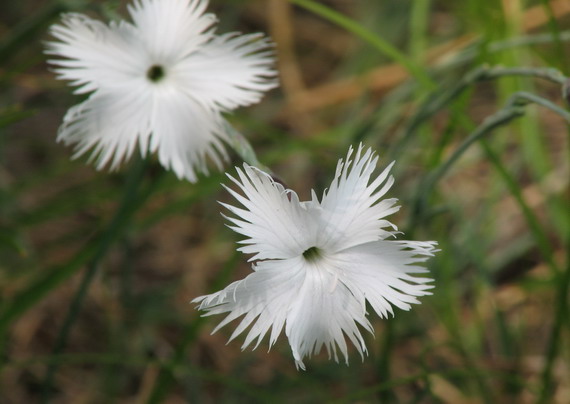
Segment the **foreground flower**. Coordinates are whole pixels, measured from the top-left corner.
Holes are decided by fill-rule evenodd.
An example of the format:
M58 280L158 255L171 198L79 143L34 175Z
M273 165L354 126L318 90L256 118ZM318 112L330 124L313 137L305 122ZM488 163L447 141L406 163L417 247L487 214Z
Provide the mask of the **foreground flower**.
M61 79L69 80L77 88L76 93L90 93L87 100L69 110L59 131L58 140L76 145L76 157L92 149L99 169L108 164L114 170L139 147L142 156L149 152L157 152L160 163L181 178L197 181L196 171L207 172L205 160L210 159L219 167L226 156L222 142L225 138L223 113L258 101L263 92L275 86L275 73L271 67L273 61L268 41L258 34L242 36L234 33L219 36L214 33L215 16L205 13L207 0L137 0L128 9L133 22L122 21L106 25L80 14L65 14L61 25L51 26L51 33L58 41L48 42L47 53L64 58L50 60Z
M246 196L228 190L245 208L223 205L237 217L228 219L232 224L231 228L247 237L239 251L254 255L253 273L242 280L233 283L220 292L194 299L207 314L229 313L214 331L240 316L246 315L231 336L230 341L251 325L242 349L257 339L256 348L271 327L269 343L271 348L284 327L297 367L304 369L303 358L319 352L324 345L337 362L337 345L348 364L346 335L363 357L367 349L358 325L373 333L372 327L366 316L366 301L381 318L393 313L392 305L407 311L412 303L419 303L416 297L430 294L429 278L415 276L428 271L417 264L424 261L436 251L434 242L386 240L396 235L396 227L384 218L398 210L395 199L380 200L394 182L389 174L392 164L378 176L371 179L378 159L370 149L364 151L361 145L352 161L353 149L349 150L346 161L339 161L333 182L320 201L313 191L311 201L300 202L296 193L273 181L269 175L244 163L244 171L238 170L239 180L230 177L241 189Z

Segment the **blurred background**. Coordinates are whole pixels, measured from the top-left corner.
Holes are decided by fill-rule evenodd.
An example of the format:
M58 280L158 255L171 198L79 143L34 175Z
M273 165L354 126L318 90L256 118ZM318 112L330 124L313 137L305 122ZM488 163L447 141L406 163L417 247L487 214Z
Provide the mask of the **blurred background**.
M306 361L307 371L297 372L283 334L269 353L265 342L257 350L240 352L242 338L225 345L233 324L210 336L221 317L200 318L190 299L219 289L251 272L245 256L234 251L239 237L225 226L217 201L232 200L220 185L228 180L215 170L196 184L179 181L154 160L133 159L115 173L98 172L83 159L71 160L72 150L54 141L65 110L81 101L64 82L56 81L42 52L49 25L58 21L60 12L77 11L104 20L126 15L126 1L57 0L1 2L0 8L0 403L114 403L361 402L370 403L570 403L570 320L568 315L569 253L569 135L563 86L570 63L570 3L566 0L332 0L313 2L306 0L210 0L210 10L219 16L219 31L265 32L275 40L281 87L267 94L259 104L227 117L253 144L259 158L305 200L313 187L319 196L332 179L335 165L351 144L362 142L378 151L381 167L395 159L396 182L388 196L399 198L403 209L390 219L412 240L438 240L442 251L427 263L435 282L434 294L407 313L397 309L394 319L372 318L376 336L366 335L370 355L362 360L352 351L350 366L329 361L324 353ZM242 163L234 152L227 171Z

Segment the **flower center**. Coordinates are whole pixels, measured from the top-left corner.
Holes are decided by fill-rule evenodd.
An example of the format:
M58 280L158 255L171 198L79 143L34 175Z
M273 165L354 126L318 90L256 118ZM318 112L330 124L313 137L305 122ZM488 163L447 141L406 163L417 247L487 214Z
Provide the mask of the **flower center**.
M164 68L160 65L152 65L147 71L146 75L149 80L156 83L157 82L164 78L165 74L165 72Z
M315 246L313 246L303 252L303 256L307 261L312 262L316 261L317 259L321 257L321 250Z

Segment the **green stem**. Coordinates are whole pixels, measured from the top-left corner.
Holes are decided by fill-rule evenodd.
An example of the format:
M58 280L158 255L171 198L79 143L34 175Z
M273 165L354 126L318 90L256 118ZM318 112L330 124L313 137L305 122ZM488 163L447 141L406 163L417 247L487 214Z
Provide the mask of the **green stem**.
M562 108L550 101L544 98L528 92L522 91L513 94L508 102L512 105L519 105L523 106L531 103L535 103L544 107L559 115L569 123L570 123L570 113L566 110Z
M569 105L570 103L570 78L568 78L565 82L562 87L562 96L566 103L566 105Z
M229 144L236 152L244 162L252 166L256 167L265 172L272 175L272 171L264 165L260 163L253 148L247 139L239 132L226 122L224 126L225 131L228 136Z
M205 321L205 317L201 316L195 319L186 326L181 340L171 358L168 362L168 366L162 366L153 388L147 401L148 404L154 404L162 402L170 387L175 380L175 370L180 367L181 363L185 360L185 354L189 345L196 339L201 328ZM226 263L213 283L212 290L217 290L225 284L226 284L237 263L241 253L234 251L233 255Z
M430 89L434 87L433 81L425 71L395 47L371 31L367 29L357 22L321 4L311 0L289 0L293 3L304 8L341 27L352 33L367 42L380 52L407 69L411 75L425 87Z
M564 271L559 277L557 294L554 306L555 310L553 324L547 344L546 362L542 374L542 389L538 401L539 404L544 404L549 403L552 396L553 390L553 369L555 360L562 340L561 335L563 327L563 323L568 320L568 303L570 284L570 240L567 240L567 244L566 248L567 254L566 260L567 266Z
M477 81L493 80L501 77L510 76L518 76L538 78L546 80L556 84L563 85L567 78L567 77L558 70L553 68L539 68L517 67L505 67L497 66L499 67L486 68L482 68L478 78L476 77Z
M427 177L420 186L414 209L412 215L412 223L416 223L423 218L428 199L437 183L472 144L479 140L497 128L503 126L524 114L524 109L519 106L510 106L502 109L489 117L464 140L447 160L431 173Z
M473 85L479 82L493 80L503 77L514 76L521 76L539 78L564 86L568 79L559 71L551 68L495 67L481 66L469 72L452 88L444 92L435 92L431 95L427 97L425 102L419 107L417 112L410 119L408 125L404 128L402 133L398 136L401 140L391 153L392 160L399 156L413 136L418 127L431 118L438 112L442 110L461 95L469 88ZM554 104L548 102L548 105L540 104L562 115L566 119L567 112Z
M88 266L80 285L72 301L63 323L57 335L52 354L56 356L60 354L64 349L67 343L72 326L76 319L88 289L94 278L98 268L98 259L94 259ZM53 384L53 380L59 364L55 362L48 364L43 385L43 403L49 402Z
M546 234L542 229L538 220L531 209L526 202L521 192L520 188L501 162L499 158L486 141L482 139L481 144L489 160L493 165L503 180L522 212L540 251L542 255L554 274L560 273L560 269L553 258L553 251L549 244L551 244Z
M416 63L422 63L424 54L426 47L426 43L427 23L429 19L429 15L431 0L415 0L412 4L410 16L409 29L410 34L409 51Z
M60 354L64 349L70 334L71 329L76 320L81 306L84 300L88 290L96 275L99 268L99 264L106 254L108 250L121 233L136 209L136 206L140 206L143 200L137 192L143 179L147 160L139 158L132 167L128 177L123 198L115 214L108 227L105 229L99 242L97 250L88 264L80 285L71 303L69 310L57 335L52 354L56 355ZM53 363L48 366L44 383L43 396L43 401L48 403L54 376L57 370L57 363Z
M168 360L168 366L160 365L161 369L147 402L149 404L153 404L162 402L172 384L176 381L175 373L184 359L184 355L188 347L196 338L202 326L205 322L205 317L197 317L194 321L190 322L185 328L180 344L176 348L171 359Z
M546 44L550 44L554 42L565 42L570 41L570 31L566 30L561 32L559 37L549 33L543 33L527 35L523 35L498 41L491 42L486 45L486 51L492 54L508 50L526 46ZM451 60L447 60L440 65L446 69L459 66L474 61L480 54L481 41L479 40L473 43L453 57ZM559 52L560 56L565 53Z
M394 325L392 321L387 321L383 335L383 339L379 356L379 362L377 368L377 377L381 380L390 380L391 376L391 361L394 343ZM396 398L391 390L386 389L378 391L378 400L382 403L394 402Z

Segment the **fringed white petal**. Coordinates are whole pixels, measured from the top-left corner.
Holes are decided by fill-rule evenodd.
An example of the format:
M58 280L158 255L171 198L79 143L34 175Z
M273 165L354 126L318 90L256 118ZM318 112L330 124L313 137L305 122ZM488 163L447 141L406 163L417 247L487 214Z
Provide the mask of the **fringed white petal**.
M371 181L371 177L376 167L378 159L370 149L365 150L361 144L352 160L353 150L351 146L345 161L339 161L333 182L323 197L321 204L323 211L321 217L323 228L319 245L332 250L338 251L368 242L384 239L395 234L391 230L397 230L395 226L383 218L397 211L399 207L395 206L397 199L390 199L380 200L390 188L394 182L393 177L389 175L393 163L388 166L380 175Z
M348 348L345 337L349 339L362 357L367 352L364 340L358 326L362 327L371 332L372 328L366 317L366 312L363 297L353 293L331 269L329 262L326 258L316 263L306 264L304 282L298 290L288 312L285 331L288 338L296 364L298 368L305 369L303 358L318 354L323 347L327 350L328 356L338 362L337 346L348 365Z
M277 259L284 259L298 256L305 251L310 240L315 238L317 227L311 209L301 204L296 193L286 189L280 184L276 182L267 174L244 163L244 170L237 169L238 179L228 176L232 181L239 186L243 195L229 189L228 190L244 208L223 204L226 208L236 216L226 218L232 223L231 228L248 238L240 242L243 246L238 249L246 254L255 254L250 260Z
M134 24L150 58L156 62L171 65L178 63L197 51L208 41L213 37L213 31L208 29L216 22L215 16L205 12L209 2L205 0L135 0L134 5L129 5L128 9Z
M175 90L165 83L163 87L155 90L154 99L154 106L151 116L151 125L153 132L150 141L149 151L158 153L159 162L165 167L172 170L179 178L184 178L192 182L197 182L196 171L208 174L207 165L207 159L213 162L220 170L227 157L222 141L227 138L223 129L223 119L217 111L210 110L186 94Z
M68 144L75 144L75 158L90 151L92 152L91 159L95 161L98 170L108 165L112 170L117 168L122 162L130 157L138 143L143 154L146 152L152 129L149 121L152 111L152 96L142 89L133 87L124 90L119 89L115 92L99 91L93 94L84 102L70 109L66 115L58 134L58 140Z
M59 41L47 42L46 53L60 58L48 60L54 66L59 78L65 80L69 80L71 85L79 87L75 92L80 93L92 92L102 87L112 88L134 80L143 81L148 64L147 58L144 53L144 45L133 26L123 21L117 24L106 25L81 14L73 13L67 13L62 16L62 23L51 27L49 33Z
M339 284L334 288L330 288L335 282L334 276L326 268L309 264L300 257L286 260L262 261L256 271L241 281L233 283L220 292L194 299L193 303L200 303L198 309L205 310L207 315L228 313L225 319L215 328L213 332L239 317L244 316L231 336L230 341L249 328L242 349L246 348L256 339L255 350L271 327L269 346L273 345L284 326L297 366L304 369L303 358L320 352L324 346L331 357L338 361L337 346L348 364L348 349L345 334L363 357L366 347L358 325L372 332L371 325L365 317L364 301L355 296L345 285Z
M184 91L212 109L220 108L225 111L229 111L241 106L246 106L258 102L264 93L277 85L275 78L276 72L272 69L273 55L269 50L270 42L260 34L242 35L232 33L215 37L209 42L203 45L191 58L187 58L177 65L173 73L179 82L184 84Z
M423 242L383 240L356 246L338 253L334 255L334 265L340 273L341 282L345 283L352 293L362 295L370 304L376 313L381 317L386 317L393 313L392 305L404 310L409 310L412 304L419 304L417 297L432 294L428 291L434 287L429 284L433 279L415 275L427 272L425 268L417 265L436 253L436 242Z
M296 300L299 289L303 283L306 273L303 262L297 258L287 260L278 260L260 263L264 268L255 271L244 279L233 283L220 292L194 299L192 303L200 303L198 309L206 311L206 315L228 313L225 319L215 328L214 332L233 320L245 315L232 335L230 340L237 336L250 326L251 328L242 347L243 350L257 338L256 348L271 327L272 329L269 341L270 347L275 343L284 326L289 308Z

